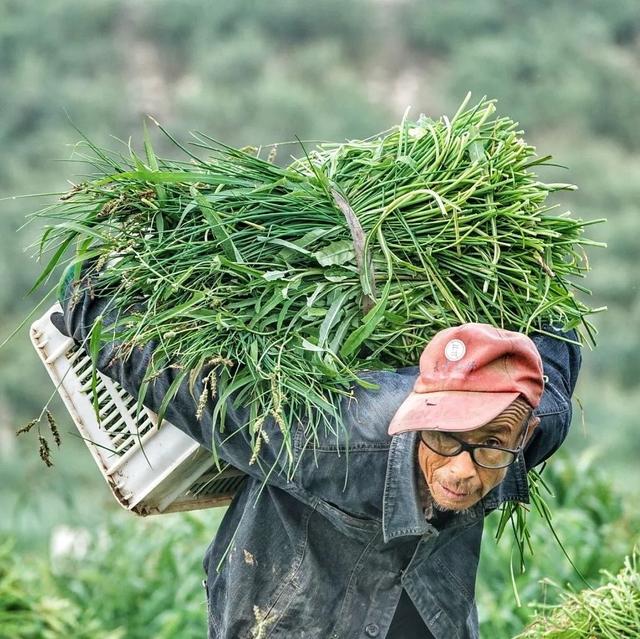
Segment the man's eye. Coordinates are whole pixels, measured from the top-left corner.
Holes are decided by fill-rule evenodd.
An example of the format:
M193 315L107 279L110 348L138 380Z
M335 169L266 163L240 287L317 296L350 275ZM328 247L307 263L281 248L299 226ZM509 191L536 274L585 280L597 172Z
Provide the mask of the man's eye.
M489 438L487 438L483 443L484 445L494 447L503 447L503 445L501 441L493 437Z

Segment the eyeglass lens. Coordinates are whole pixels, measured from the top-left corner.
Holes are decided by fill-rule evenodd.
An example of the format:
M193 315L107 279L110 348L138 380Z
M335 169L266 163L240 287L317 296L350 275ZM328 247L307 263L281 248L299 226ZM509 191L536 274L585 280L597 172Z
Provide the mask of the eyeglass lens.
M507 466L513 462L515 458L515 454L511 452L490 447L479 446L475 447L470 452L475 462L480 465L491 468L497 468ZM462 451L463 447L461 443L446 433L434 431L422 431L421 435L425 444L435 452L444 456L454 456L458 454Z

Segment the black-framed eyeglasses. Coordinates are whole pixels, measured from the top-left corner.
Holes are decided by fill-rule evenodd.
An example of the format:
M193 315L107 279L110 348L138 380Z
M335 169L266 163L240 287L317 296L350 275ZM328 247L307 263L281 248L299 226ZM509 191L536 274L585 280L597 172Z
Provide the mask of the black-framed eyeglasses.
M532 411L528 412L523 425L521 438L518 446L514 449L478 444L469 444L451 433L446 431L426 430L421 431L421 440L429 449L441 456L452 457L464 452L468 452L475 464L481 467L491 469L498 469L507 467L514 463L521 450L527 433Z

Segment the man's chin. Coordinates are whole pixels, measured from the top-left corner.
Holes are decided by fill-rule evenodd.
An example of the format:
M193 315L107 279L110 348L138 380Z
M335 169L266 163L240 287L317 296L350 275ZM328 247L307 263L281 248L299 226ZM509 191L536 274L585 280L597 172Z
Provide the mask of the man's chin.
M437 501L433 499L433 508L438 511L442 512L446 512L463 513L470 509L474 504L467 506L454 505L444 504Z

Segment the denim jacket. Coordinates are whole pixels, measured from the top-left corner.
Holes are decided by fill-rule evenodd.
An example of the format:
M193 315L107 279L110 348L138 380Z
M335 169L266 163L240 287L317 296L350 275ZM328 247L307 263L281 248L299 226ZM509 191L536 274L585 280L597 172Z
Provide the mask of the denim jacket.
M422 509L421 493L425 484L416 462L417 436L411 432L390 437L386 431L391 418L413 387L418 367L362 375L380 386L378 391L355 387L353 400L345 400L343 436L321 433L315 447L306 445L304 423L296 426L293 439L295 475L288 479L279 453L282 441L278 427L267 424L269 441L263 445L258 463L249 464L251 453L245 426L248 411L229 402L224 435L211 426L212 399L200 421L196 417L196 401L203 387L199 380L192 396L185 383L167 409L166 418L209 450L214 440L222 458L247 474L204 557L210 639L346 639L386 637L403 588L435 639L465 639L479 636L474 594L484 517L506 500L528 501L526 471L549 457L564 441L571 419L571 398L581 361L578 346L542 334L532 337L542 357L546 384L542 400L535 413L542 419L527 448L510 468L504 481L468 511L427 519ZM104 325L114 318L106 299L96 298L83 286L73 292L69 285L63 300L65 332L83 344L95 318L104 312ZM101 349L98 367L136 397L154 346L152 342L125 361L113 359L114 343ZM157 411L176 373L170 368L150 384L143 404Z

